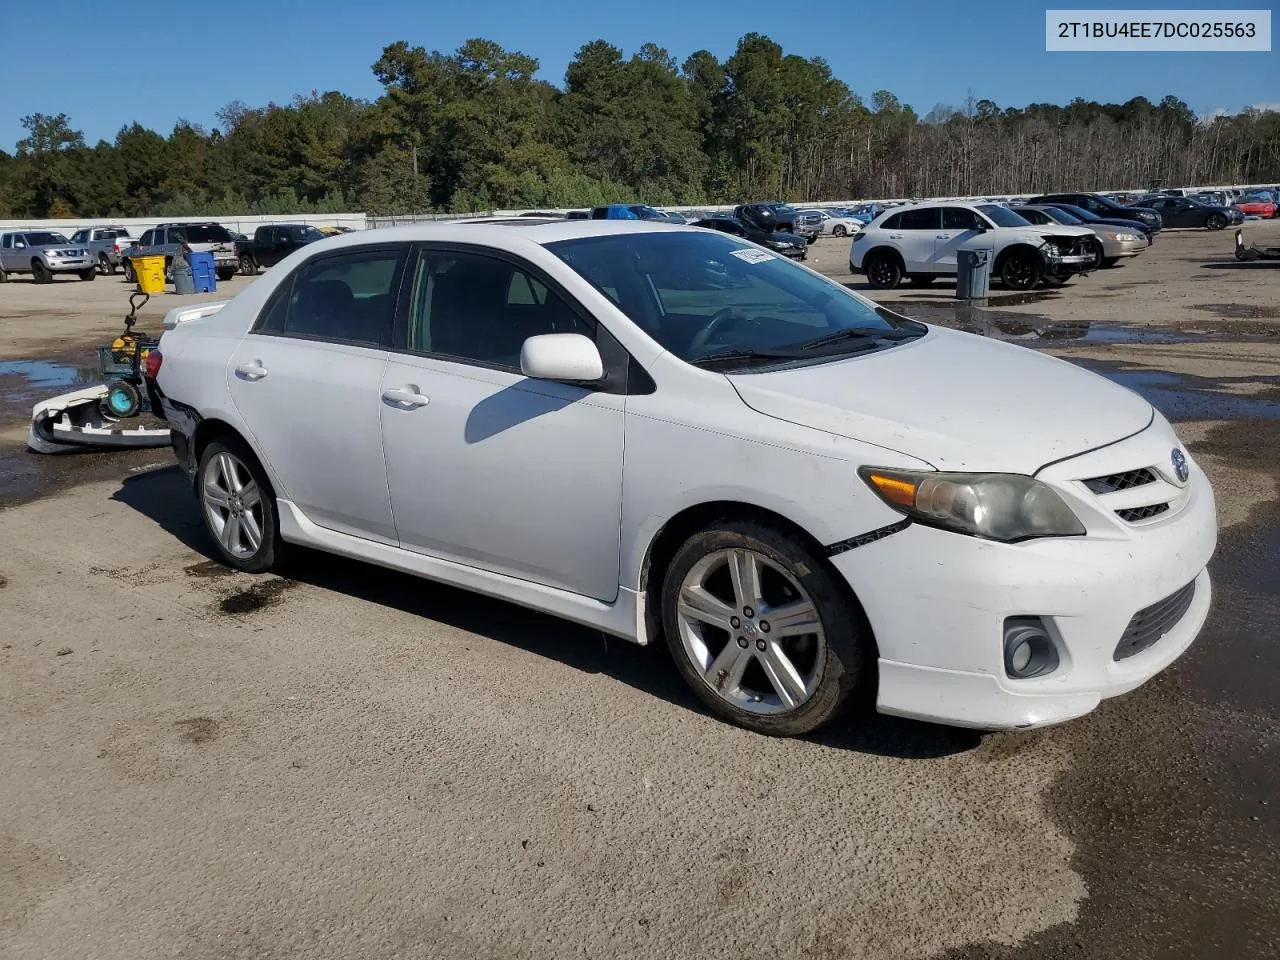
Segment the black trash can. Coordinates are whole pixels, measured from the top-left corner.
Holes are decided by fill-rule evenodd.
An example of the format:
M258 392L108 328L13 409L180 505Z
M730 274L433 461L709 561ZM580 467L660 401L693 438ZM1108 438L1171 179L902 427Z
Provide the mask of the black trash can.
M988 298L993 252L989 247L957 250L958 269L957 274L957 298L967 300Z

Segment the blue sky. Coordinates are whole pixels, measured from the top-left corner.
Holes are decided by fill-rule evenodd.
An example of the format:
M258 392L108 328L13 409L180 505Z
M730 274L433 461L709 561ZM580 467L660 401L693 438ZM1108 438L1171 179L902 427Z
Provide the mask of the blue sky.
M937 103L960 104L969 93L1010 107L1037 101L1065 102L1074 97L1120 102L1140 94L1155 100L1174 92L1198 112L1235 111L1252 104L1280 104L1280 53L1047 53L1044 48L1044 8L1110 8L1095 2L984 0L974 3L846 0L830 3L777 0L547 0L537 5L524 0L306 0L266 0L250 6L202 4L198 21L182 4L143 5L147 13L100 16L101 3L67 0L55 16L42 4L5 3L0 53L5 72L0 148L12 152L26 113L66 114L91 144L135 120L166 135L179 118L213 127L217 109L236 98L252 105L287 101L296 93L330 89L372 99L382 91L369 69L386 44L398 40L450 52L470 36L482 36L539 58L543 77L560 85L567 64L581 44L602 37L629 53L648 40L666 47L678 60L703 47L724 59L746 31L768 34L789 53L826 58L836 74L866 99L875 89L888 88L924 115ZM1261 3L1216 4L1200 0L1195 9L1261 7ZM1155 8L1152 4L1128 2L1125 9ZM242 11L259 10L255 20Z

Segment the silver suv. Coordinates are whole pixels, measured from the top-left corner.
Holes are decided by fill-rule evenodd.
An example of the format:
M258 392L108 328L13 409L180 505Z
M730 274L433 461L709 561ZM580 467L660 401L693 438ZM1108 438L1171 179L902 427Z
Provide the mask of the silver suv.
M32 230L0 234L0 282L6 281L10 274L31 273L36 283L50 283L58 273L75 273L84 281L93 281L97 274L96 262L86 247L74 245L64 236L57 232Z

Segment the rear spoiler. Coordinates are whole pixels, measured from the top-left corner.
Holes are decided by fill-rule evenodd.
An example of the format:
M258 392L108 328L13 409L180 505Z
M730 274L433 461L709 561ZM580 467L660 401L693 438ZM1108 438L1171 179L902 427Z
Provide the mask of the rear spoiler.
M164 317L163 326L165 330L172 330L181 324L206 318L214 315L230 302L229 300L202 303L196 306L186 307L180 307L169 310Z

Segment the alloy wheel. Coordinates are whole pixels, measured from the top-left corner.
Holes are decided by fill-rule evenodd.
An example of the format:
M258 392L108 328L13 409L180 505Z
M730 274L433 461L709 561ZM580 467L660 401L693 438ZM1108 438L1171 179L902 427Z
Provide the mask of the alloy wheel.
M813 600L793 576L763 554L743 547L712 551L692 566L682 582L676 611L682 650L709 688L729 704L756 715L784 714L794 710L811 698L822 678L826 659L826 639L820 615Z
M222 548L231 556L242 560L253 556L261 548L265 523L261 492L251 472L242 461L232 454L224 451L211 458L206 465L201 483L203 503L210 529L218 540Z

